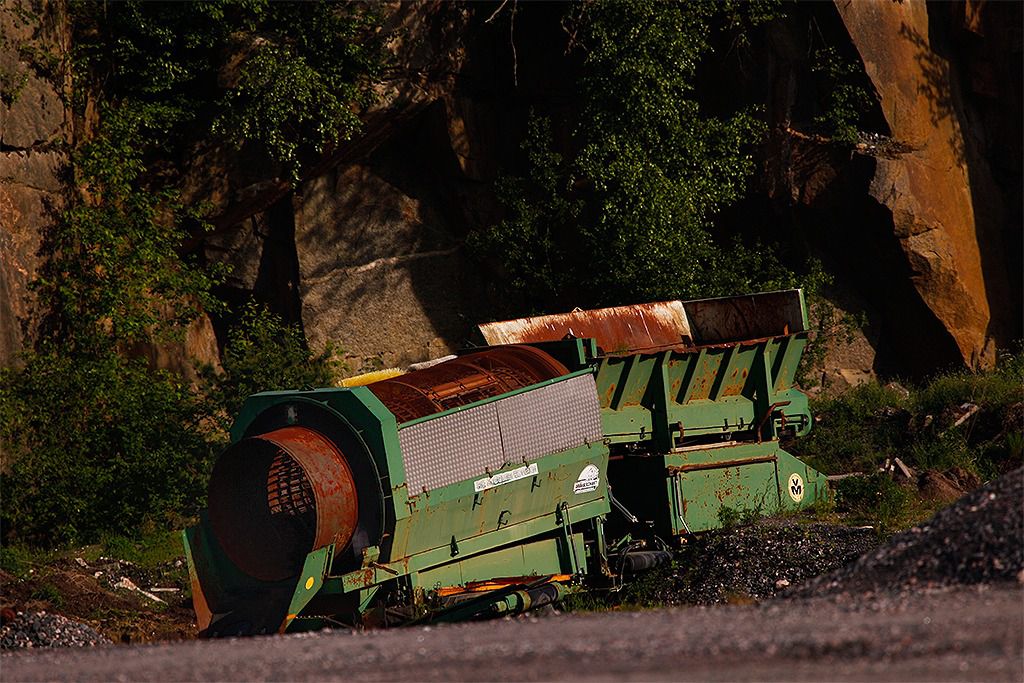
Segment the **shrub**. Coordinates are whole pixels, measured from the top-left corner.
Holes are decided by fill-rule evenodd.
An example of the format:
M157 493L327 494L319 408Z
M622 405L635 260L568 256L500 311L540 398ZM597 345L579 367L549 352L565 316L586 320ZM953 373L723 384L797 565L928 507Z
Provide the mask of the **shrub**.
M499 182L500 195L508 210L505 221L475 236L472 246L502 264L511 288L528 310L570 305L593 306L735 293L768 287L793 278L767 246L735 242L726 248L712 237L712 216L742 197L755 167L751 151L767 130L750 109L716 116L700 105L694 92L699 61L713 51L713 39L743 23L758 23L775 15L764 3L673 3L634 1L569 4L566 20L574 37L570 48L582 62L574 121L560 122L574 134L568 149L556 150L549 117L532 116L524 142L525 172Z
M135 534L146 523L165 525L169 516L194 514L203 503L212 452L201 425L203 416L199 401L186 385L168 373L151 371L142 361L124 359L113 353L85 358L46 352L28 357L24 369L0 371L0 438L5 446L5 473L0 476L4 541L17 540L42 545L94 542L107 533Z
M1022 422L1024 418L1024 354L1005 355L996 369L985 372L958 371L942 374L918 387L911 386L908 397L896 389L870 383L854 388L839 396L812 401L817 426L810 435L792 444L792 452L826 473L873 472L888 458L899 457L909 465L922 469L946 470L957 466L988 480L1021 464Z
M909 401L898 392L875 383L868 383L854 388L838 397L812 401L812 408L817 424L811 434L793 444L794 453L816 468L827 473L838 473L862 470L874 470L886 459L899 455L898 443L907 429Z
M223 373L215 373L208 367L203 370L208 413L226 431L249 395L264 391L294 389L308 389L332 386L338 373L343 369L343 364L335 359L335 349L329 346L319 353L312 353L306 345L304 333L299 326L285 324L282 319L256 304L249 304L243 310L238 323L229 331L222 358Z
M855 519L876 524L881 532L890 532L902 526L913 504L913 495L911 491L897 483L886 473L876 473L866 477L850 477L836 482L836 504L839 510L851 513Z

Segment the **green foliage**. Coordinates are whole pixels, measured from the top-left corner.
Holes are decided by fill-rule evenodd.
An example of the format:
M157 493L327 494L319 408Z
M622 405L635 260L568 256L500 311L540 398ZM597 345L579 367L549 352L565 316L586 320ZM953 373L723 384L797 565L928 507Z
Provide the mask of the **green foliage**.
M48 554L40 549L29 546L23 543L4 543L0 548L0 570L21 579L26 578L32 570L41 565L49 559Z
M522 145L531 171L527 178L505 176L498 181L498 194L507 206L509 217L501 223L468 237L469 248L498 255L506 268L509 288L518 295L542 301L557 300L561 292L571 284L574 274L567 269L565 257L572 247L564 241L580 217L583 202L568 195L563 189L571 170L561 155L554 151L549 119L530 114L527 134Z
M4 540L44 545L116 539L177 522L201 507L212 456L227 424L249 392L330 384L334 368L330 349L318 356L307 351L301 329L288 327L266 312L248 308L229 338L221 377L208 374L201 394L170 375L124 357L138 344L175 338L198 314L220 309L211 289L224 273L188 257L183 246L206 231L205 206L184 203L176 188L176 163L212 133L225 143L248 147L278 164L284 176L297 179L303 153L320 153L358 129L357 107L370 103L370 85L380 72L380 47L374 37L375 11L364 5L337 3L271 3L261 0L231 2L152 3L72 2L74 106L89 126L72 155L77 196L57 217L45 247L48 258L33 285L48 315L40 352L26 354L25 367L0 372L0 440L4 448L2 517ZM2 84L6 103L15 96L17 83L6 77Z
M887 458L901 456L900 447L910 415L908 410L910 402L897 391L874 383L867 383L854 388L838 397L812 401L812 410L817 423L811 434L793 444L795 453L815 468L827 473L875 470Z
M370 102L370 84L380 74L382 52L372 30L378 19L374 11L361 4L318 2L303 3L239 0L231 2L128 2L109 4L78 2L72 4L76 41L75 70L81 96L90 89L99 90L106 101L134 111L155 106L165 113L166 128L145 141L153 148L181 153L184 143L214 134L235 145L251 143L283 167L289 177L297 177L302 149L318 151L350 136L360 123L352 106Z
M859 134L858 123L870 108L873 102L872 95L865 85L863 71L859 64L843 58L834 47L826 47L815 51L812 71L819 82L821 91L825 93L822 105L823 113L814 118L814 123L821 127L836 142L853 144L858 141Z
M202 227L201 207L185 207L173 190L150 191L140 187L139 179L144 170L139 141L144 130L160 126L162 112L147 108L139 111L123 109L108 112L102 133L75 153L76 181L90 196L61 213L49 237L50 258L46 261L34 286L53 317L51 338L60 341L65 353L94 352L119 344L127 344L165 336L193 320L203 310L215 310L218 304L209 292L220 272L203 268L179 255L177 250L187 234L183 226L189 223Z
M0 476L4 493L1 506L5 537L42 545L94 541L106 533L135 534L145 522L164 525L170 515L193 515L202 503L212 452L201 427L202 415L198 401L187 386L167 373L150 371L143 362L123 359L114 353L72 358L51 351L29 357L23 370L6 369L0 373L0 438L9 457L8 472Z
M230 332L222 357L223 372L218 374L210 368L205 368L206 394L210 402L209 414L219 420L223 429L227 429L248 396L263 391L291 389L309 389L331 386L343 367L335 358L335 348L329 347L317 354L308 350L302 328L287 325L277 316L254 304L250 304L242 312L239 322Z
M810 327L808 341L799 363L795 377L797 384L805 389L816 386L821 382L815 373L821 368L828 353L838 344L852 342L855 331L864 327L867 322L865 316L841 311L824 296L825 290L833 284L833 277L825 271L818 260L810 260L808 272L801 283L804 288Z
M836 483L836 504L839 509L852 515L854 520L875 524L883 534L890 533L904 525L914 503L914 496L911 491L893 480L887 473L876 473L870 476L845 478Z
M54 608L59 608L63 606L64 602L64 597L56 586L51 583L46 582L38 585L31 594L31 599L45 602Z
M124 359L112 350L91 355L53 351L27 355L25 368L0 372L0 440L3 444L8 470L0 479L4 493L0 507L5 539L45 546L103 541L119 558L142 562L165 547L158 539L142 544L132 539L140 533L177 524L200 509L214 455L223 442L225 433L247 395L263 390L312 388L331 385L338 367L331 348L315 355L306 348L302 331L255 306L249 306L231 333L225 349L222 374L207 369L200 393L168 373L150 370L142 361Z
M574 129L577 152L571 159L553 150L549 120L533 116L523 146L528 168L522 176L504 179L498 186L509 213L505 221L477 237L474 245L500 262L509 275L513 290L527 298L528 309L570 298L574 305L594 305L742 292L793 278L763 246L736 242L724 248L713 240L709 223L717 211L741 198L753 169L751 150L766 130L750 110L719 118L703 112L693 92L697 65L712 50L711 39L718 27L765 20L771 4L634 2L599 2L571 7L573 27L584 62L579 98L583 105Z
M20 97L21 93L28 81L28 74L24 72L19 73L8 69L4 67L0 67L0 104L9 107Z
M348 139L361 125L352 103L368 104L370 100L369 79L375 76L379 67L371 41L363 42L369 34L373 17L367 14L333 7L283 3L269 6L269 21L283 31L291 27L298 27L293 41L257 45L241 66L237 85L228 91L224 112L214 125L214 131L239 146L246 142L255 142L265 147L272 157L285 165L297 180L300 145L306 145L318 153L340 140Z
M754 523L760 519L767 511L763 510L761 506L747 507L731 507L723 504L719 508L717 515L719 523L722 529L730 529L741 526L746 526Z
M107 535L102 538L100 544L85 550L81 555L87 562L95 562L101 557L114 558L132 563L144 569L163 568L180 558L182 554L181 534L179 530L159 529L153 532L130 536L116 535Z
M912 467L944 471L958 466L987 480L1022 464L1022 450L1014 447L1024 426L1024 353L1003 357L997 369L985 372L960 371L941 375L918 387L910 387L908 396L897 389L870 383L856 387L839 396L813 401L812 408L818 423L812 433L792 444L793 452L814 467L828 473L855 472L874 472L887 459L898 457Z

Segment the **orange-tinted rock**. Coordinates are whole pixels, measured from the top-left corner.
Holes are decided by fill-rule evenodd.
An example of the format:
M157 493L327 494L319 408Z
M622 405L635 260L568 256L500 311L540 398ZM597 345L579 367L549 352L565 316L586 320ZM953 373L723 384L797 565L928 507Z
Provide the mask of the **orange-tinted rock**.
M892 158L878 158L869 191L871 196L892 215L892 229L910 267L912 283L923 301L954 340L965 364L974 367L990 366L995 359L992 323L994 307L1004 314L1005 300L992 301L991 296L1007 298L1010 287L1000 254L985 253L999 250L999 240L982 227L975 201L992 184L985 163L971 163L969 144L961 128L956 77L948 60L931 46L928 9L922 0L898 2L836 2L837 8L880 99L881 108L895 140L911 150ZM987 224L996 223L997 200L982 206Z

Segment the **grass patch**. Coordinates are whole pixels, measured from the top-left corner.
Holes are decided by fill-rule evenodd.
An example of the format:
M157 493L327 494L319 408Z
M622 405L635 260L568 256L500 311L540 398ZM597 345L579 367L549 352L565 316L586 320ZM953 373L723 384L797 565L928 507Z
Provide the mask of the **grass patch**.
M25 578L34 569L45 565L51 558L54 553L34 548L23 544L13 544L0 547L0 570L12 575L17 578Z
M41 584L35 588L31 594L32 599L46 602L58 609L64 606L64 596L56 586L49 582Z
M137 565L142 568L147 569L163 566L183 556L183 548L180 531L156 531L137 539L119 535L106 536L100 544L86 547L81 556L88 561L95 561L102 557L118 559Z
M859 386L839 396L813 401L812 411L816 416L816 426L810 435L791 444L792 452L812 466L828 474L856 472L873 473L888 459L899 458L911 467L943 471L959 467L986 481L1020 466L1024 447L1024 353L1004 356L996 369L978 373L965 371L942 374L925 383L906 389L872 383Z
M956 474L953 479L987 481L1024 464L1024 353L1003 356L997 368L986 372L959 371L941 374L926 382L904 388L897 385L864 384L836 397L818 399L811 404L817 423L811 434L789 445L789 450L813 467L828 474L861 472L864 476L834 481L831 509L815 511L825 518L837 514L848 523L873 525L884 536L924 520L947 502L917 489L914 479L898 482L878 469L887 461L898 459L918 472L932 471Z

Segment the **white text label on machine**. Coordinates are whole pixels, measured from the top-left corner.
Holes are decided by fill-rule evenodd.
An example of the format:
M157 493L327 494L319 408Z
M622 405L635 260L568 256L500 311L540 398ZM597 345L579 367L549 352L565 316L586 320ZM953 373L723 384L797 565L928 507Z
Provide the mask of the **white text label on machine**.
M521 479L536 475L540 472L536 463L533 463L529 465L505 472L498 473L494 475L474 481L474 491L479 492L497 486L509 483Z

